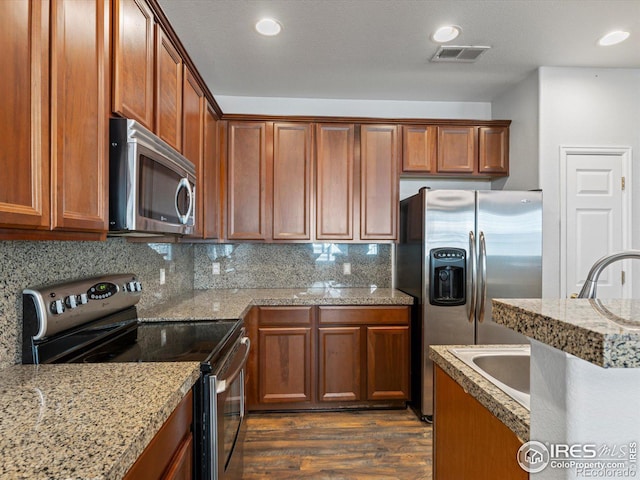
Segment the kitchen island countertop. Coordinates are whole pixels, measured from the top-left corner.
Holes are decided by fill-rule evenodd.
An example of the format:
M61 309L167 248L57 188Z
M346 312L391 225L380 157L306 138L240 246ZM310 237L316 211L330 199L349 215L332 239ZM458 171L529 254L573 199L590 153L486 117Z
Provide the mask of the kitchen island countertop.
M442 370L452 378L469 394L473 397L514 433L523 443L529 440L530 412L514 399L476 371L467 365L450 351L452 349L469 347L469 345L431 345L429 356ZM499 349L505 345L474 345L473 348L484 350Z
M314 287L308 288L274 289L223 289L195 290L167 304L148 310L139 312L139 317L143 322L164 321L188 321L230 319L241 319L252 306L341 305L413 305L413 297L394 289L386 288L349 288Z
M123 477L190 389L200 375L199 363L195 362L169 363L68 364L60 365L17 365L0 370L0 406L3 412L0 418L0 478L33 480L48 479L116 480Z
M604 368L640 368L640 301L627 299L493 299L493 318L496 322L547 345Z

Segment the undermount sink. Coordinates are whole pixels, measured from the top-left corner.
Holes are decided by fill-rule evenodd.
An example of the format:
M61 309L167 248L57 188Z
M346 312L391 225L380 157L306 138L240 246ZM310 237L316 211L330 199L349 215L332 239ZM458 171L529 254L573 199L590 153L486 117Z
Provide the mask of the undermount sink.
M495 348L479 347L469 347L451 348L451 353L507 394L530 411L530 346L526 346L508 346Z

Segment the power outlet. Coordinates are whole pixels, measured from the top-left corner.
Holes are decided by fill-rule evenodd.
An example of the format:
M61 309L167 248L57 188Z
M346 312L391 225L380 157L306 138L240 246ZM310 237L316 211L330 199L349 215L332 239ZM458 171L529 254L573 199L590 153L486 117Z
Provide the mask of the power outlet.
M343 274L346 275L351 275L351 264L349 263L343 263Z
M215 275L220 275L221 271L220 263L218 262L213 262L212 265L212 274Z
M162 268L160 270L160 276L159 281L160 285L164 285L166 282L165 270L166 269Z

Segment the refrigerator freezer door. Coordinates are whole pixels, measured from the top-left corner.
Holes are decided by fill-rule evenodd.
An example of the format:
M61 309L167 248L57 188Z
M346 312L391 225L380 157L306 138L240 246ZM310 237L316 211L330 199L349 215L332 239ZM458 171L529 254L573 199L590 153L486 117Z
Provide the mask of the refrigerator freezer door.
M478 245L479 259L479 270L486 267L486 286L479 285L478 294L485 292L484 303L484 310L476 312L477 324L477 344L527 343L526 337L493 322L491 314L491 298L541 298L542 244L542 193L527 191L477 191L477 238L484 237L484 246L487 256L482 255L482 245ZM482 305L483 299L479 297L478 304Z
M474 323L469 321L470 300L472 291L469 273L472 269L472 259L469 246L469 233L473 231L475 226L475 192L459 190L435 190L433 191L424 191L424 222L423 291L423 321L422 380L423 378L421 409L423 416L431 416L433 412L433 364L429 357L429 345L450 344L474 344ZM431 305L429 295L431 288L431 272L435 273L438 269L431 269L429 264L431 253L435 249L451 249L452 256L457 248L466 252L465 296L467 301L462 305L446 306Z

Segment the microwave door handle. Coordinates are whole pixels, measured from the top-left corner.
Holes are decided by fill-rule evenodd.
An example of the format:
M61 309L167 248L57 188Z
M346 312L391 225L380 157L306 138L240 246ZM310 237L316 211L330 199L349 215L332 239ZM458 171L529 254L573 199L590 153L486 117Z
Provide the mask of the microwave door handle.
M175 195L175 207L178 218L181 224L186 224L191 213L193 206L193 192L191 188L190 184L187 178L182 178L178 184ZM179 207L179 195L182 188L186 188L188 195L189 201L189 205L186 213L184 214L181 213Z
M216 394L221 394L225 392L229 386L233 383L240 373L245 366L249 355L250 349L250 341L249 337L244 337L239 341L245 348L245 352L242 359L232 373L224 379L218 380L216 386Z

